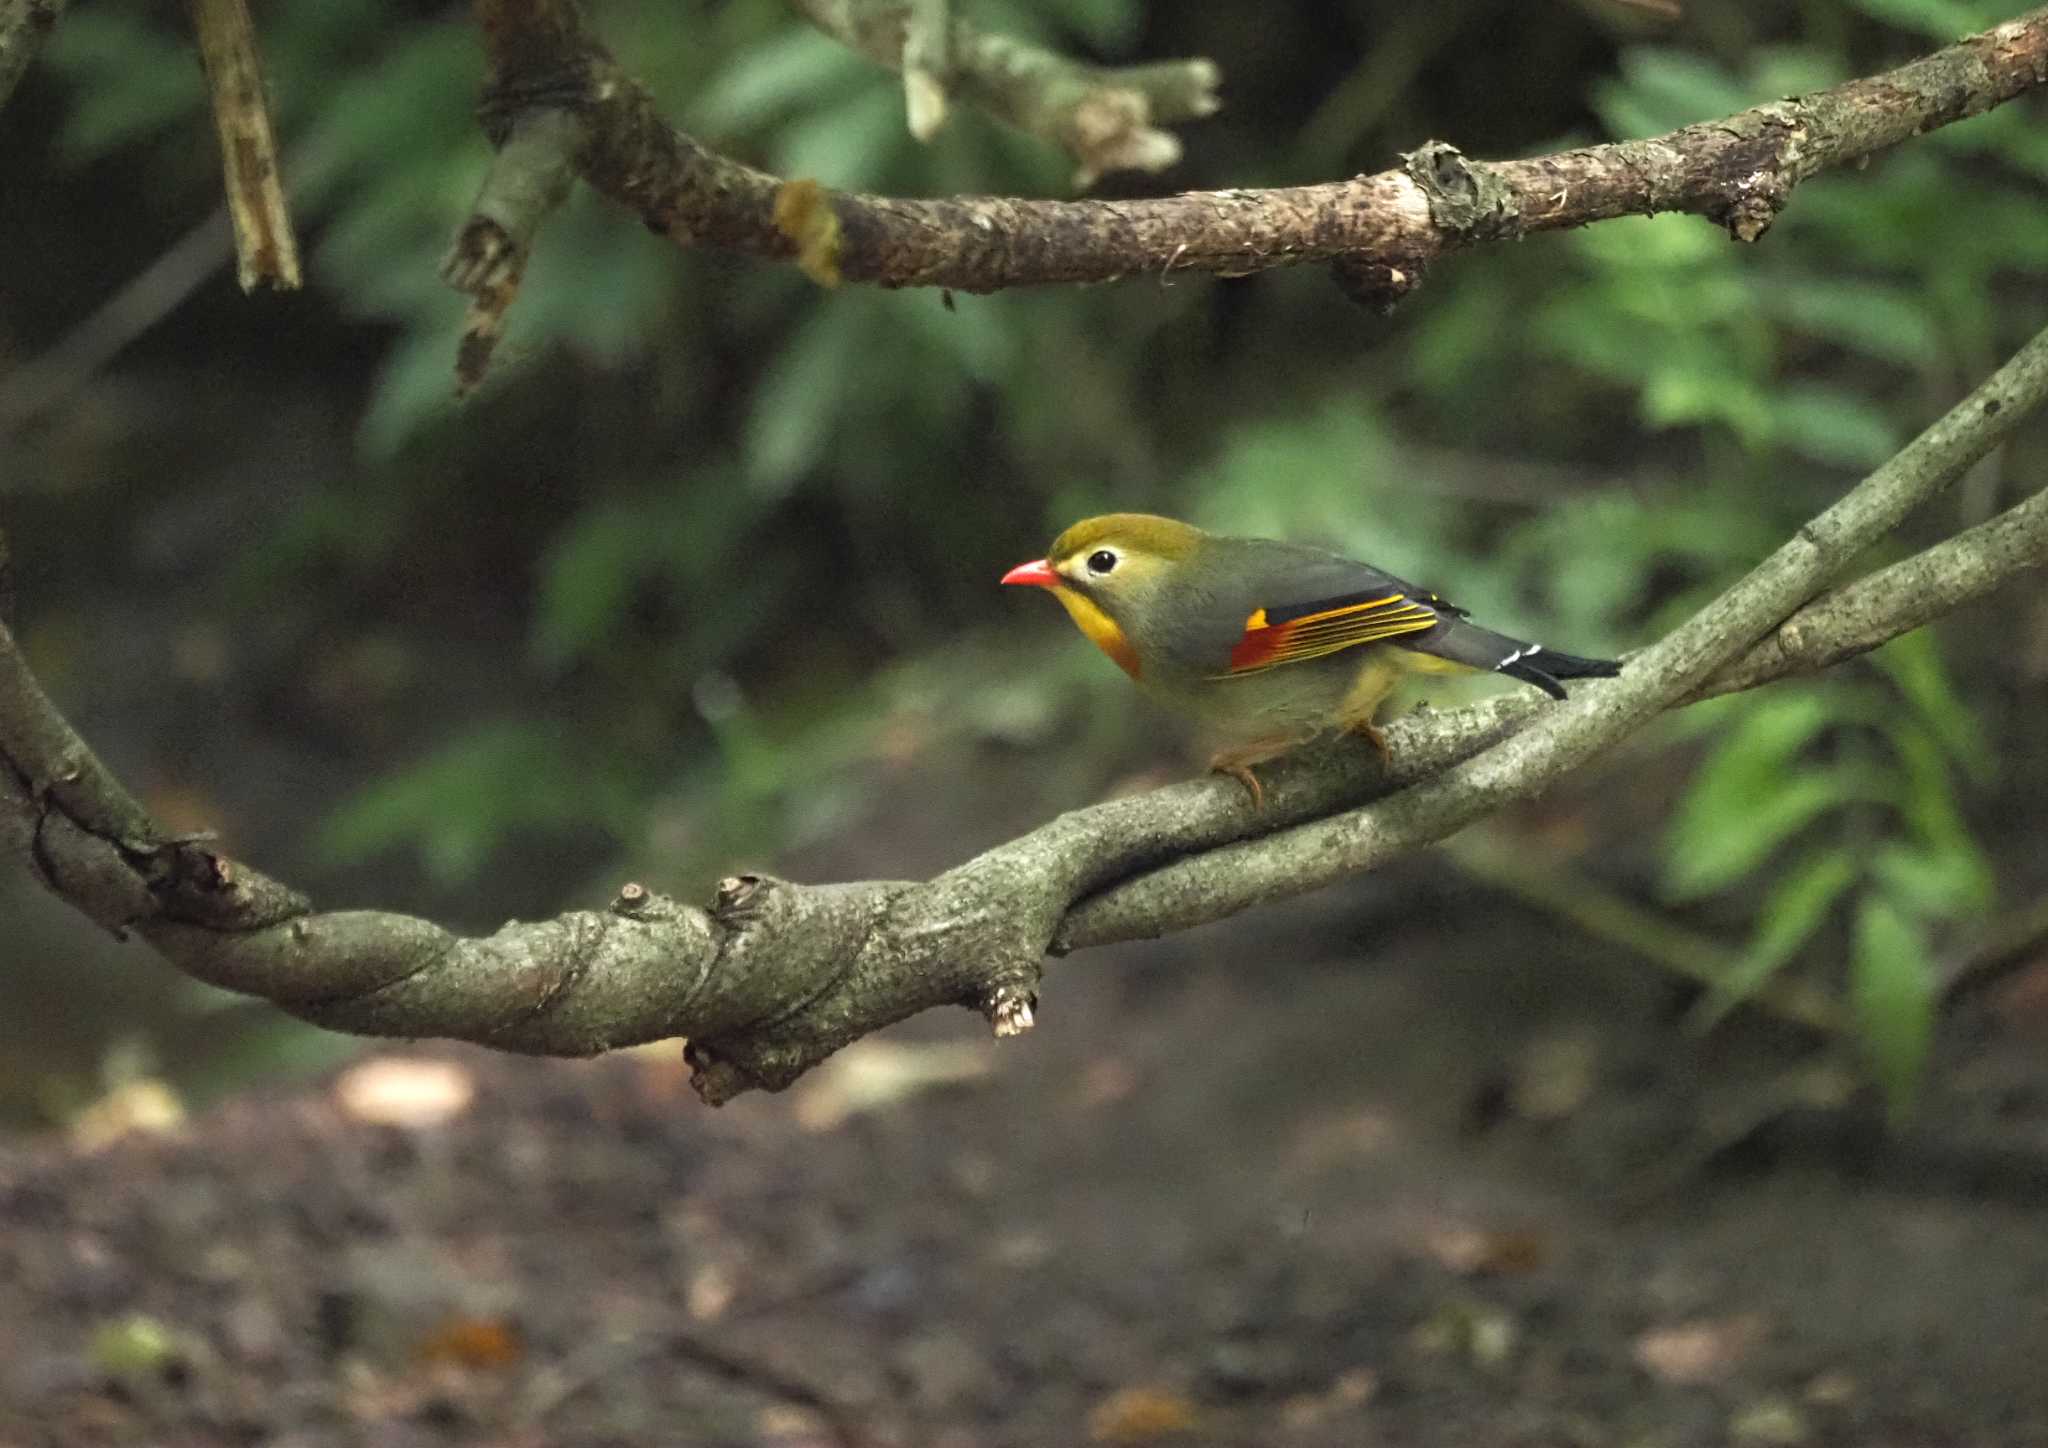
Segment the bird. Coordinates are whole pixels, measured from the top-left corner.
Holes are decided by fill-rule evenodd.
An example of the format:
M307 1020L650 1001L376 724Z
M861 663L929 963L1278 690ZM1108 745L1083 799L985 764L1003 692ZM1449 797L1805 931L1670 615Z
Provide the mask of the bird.
M1616 676L1619 662L1574 655L1469 623L1466 611L1437 593L1331 551L1291 542L1211 533L1172 518L1140 513L1114 513L1078 521L1057 536L1044 556L1005 572L1002 584L1045 588L1061 603L1081 632L1163 707L1194 720L1218 747L1209 767L1243 783L1255 808L1263 806L1263 790L1253 768L1326 731L1343 730L1364 736L1388 760L1387 742L1372 721L1388 695L1408 672L1494 671L1564 700L1563 680Z

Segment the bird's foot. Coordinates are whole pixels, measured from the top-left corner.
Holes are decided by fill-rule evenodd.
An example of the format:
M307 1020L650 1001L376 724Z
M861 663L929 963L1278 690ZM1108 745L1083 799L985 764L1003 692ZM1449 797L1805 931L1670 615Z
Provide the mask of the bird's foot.
M1369 721L1358 721L1349 726L1351 731L1367 740L1377 752L1383 767L1391 766L1390 749L1384 733Z
M1264 804L1263 788L1249 763L1230 760L1220 756L1210 762L1210 772L1228 775L1237 780L1245 789L1255 810L1262 809Z
M1244 787L1255 810L1262 809L1265 802L1263 788L1251 766L1272 760L1302 742L1298 734L1277 735L1240 743L1215 753L1208 764L1211 772L1230 775Z

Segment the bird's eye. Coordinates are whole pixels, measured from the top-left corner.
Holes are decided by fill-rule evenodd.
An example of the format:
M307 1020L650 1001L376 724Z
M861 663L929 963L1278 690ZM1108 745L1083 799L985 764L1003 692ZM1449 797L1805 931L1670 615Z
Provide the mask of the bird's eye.
M1118 563L1118 555L1110 549L1100 549L1091 554L1086 561L1086 565L1091 574L1104 575L1112 571Z

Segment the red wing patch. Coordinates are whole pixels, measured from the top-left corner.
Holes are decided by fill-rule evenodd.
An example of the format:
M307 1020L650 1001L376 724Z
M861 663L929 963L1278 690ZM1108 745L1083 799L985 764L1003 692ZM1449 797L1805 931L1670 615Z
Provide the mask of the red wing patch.
M1310 610L1259 609L1248 617L1243 635L1232 650L1226 677L1261 671L1281 665L1325 656L1351 647L1430 629L1441 619L1437 611L1399 592L1383 596L1311 606Z

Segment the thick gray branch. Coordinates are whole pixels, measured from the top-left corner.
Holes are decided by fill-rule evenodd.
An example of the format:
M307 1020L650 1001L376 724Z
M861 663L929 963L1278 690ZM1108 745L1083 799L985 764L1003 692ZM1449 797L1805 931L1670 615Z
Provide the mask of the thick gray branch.
M782 1087L848 1041L936 1004L971 1005L1004 1034L1030 1025L1044 953L1176 929L1368 867L1533 791L1665 706L1810 670L1869 648L2028 569L2048 565L2048 494L2035 497L1981 527L1799 607L1861 549L1996 443L2048 392L2048 333L1691 623L1630 660L1620 680L1587 686L1561 707L1520 695L1390 724L1391 767L1354 741L1323 743L1271 768L1257 813L1234 781L1205 779L1077 810L930 881L805 886L756 876L726 880L708 910L692 909L628 884L606 910L575 912L469 940L413 917L376 912L316 913L296 894L195 841L166 837L63 720L0 627L0 859L20 860L60 897L112 929L135 929L190 975L257 996L329 1028L379 1035L450 1036L537 1054L584 1054L665 1036L689 1036L698 1090L714 1103L746 1089Z

